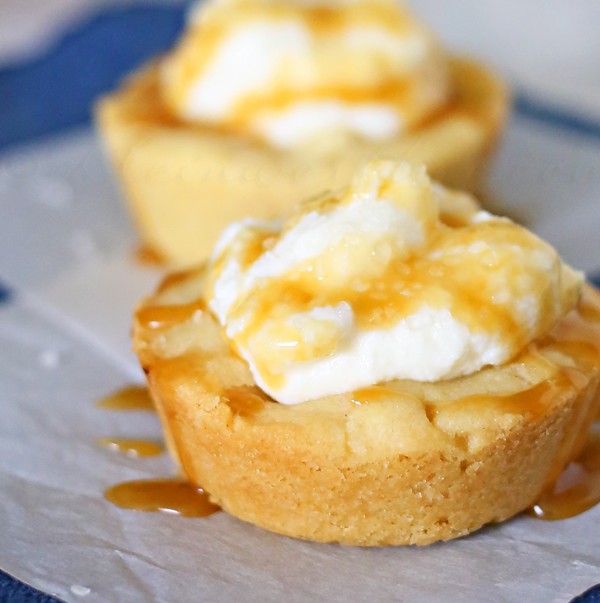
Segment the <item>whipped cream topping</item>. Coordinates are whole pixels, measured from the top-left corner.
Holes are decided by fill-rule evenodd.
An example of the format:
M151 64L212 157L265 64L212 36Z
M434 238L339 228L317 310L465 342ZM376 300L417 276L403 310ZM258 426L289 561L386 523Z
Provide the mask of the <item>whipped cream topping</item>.
M212 0L196 8L178 48L164 61L163 94L171 109L183 120L215 125L257 137L276 147L292 148L326 132L349 132L365 138L379 140L391 137L418 123L448 101L449 89L446 59L431 34L412 18L397 0L314 1L290 0Z
M307 203L287 223L243 221L227 229L216 248L208 270L207 301L237 352L246 360L258 385L276 400L287 405L397 379L436 381L464 375L510 360L530 342L544 334L577 303L583 277L564 264L552 247L512 221L481 211L468 195L451 191L431 182L423 168L387 161L374 161L367 165L348 189L338 194L326 194Z

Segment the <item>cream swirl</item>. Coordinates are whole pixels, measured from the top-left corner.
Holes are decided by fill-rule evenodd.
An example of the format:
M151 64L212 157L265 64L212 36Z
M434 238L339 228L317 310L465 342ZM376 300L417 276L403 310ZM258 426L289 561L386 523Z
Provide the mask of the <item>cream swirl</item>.
M229 227L217 246L208 271L208 302L235 348L248 363L258 385L280 403L292 404L396 379L438 381L472 373L483 367L509 361L531 342L544 334L577 303L583 277L564 264L551 246L515 223L479 210L471 198L433 184L423 169L388 161L376 161L367 165L347 190L337 195L329 194L306 204L286 224L245 221Z
M272 145L285 148L297 146L317 135L341 131L376 140L394 136L424 120L448 101L450 93L446 58L431 34L425 29L395 0L317 1L313 2L270 0L213 0L195 10L180 44L165 61L163 83L164 95L172 111L184 120L217 126L257 137Z

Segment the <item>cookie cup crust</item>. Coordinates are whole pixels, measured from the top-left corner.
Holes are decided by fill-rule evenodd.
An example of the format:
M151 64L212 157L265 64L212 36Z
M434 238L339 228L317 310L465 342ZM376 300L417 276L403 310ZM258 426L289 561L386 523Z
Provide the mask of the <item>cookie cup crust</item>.
M170 451L190 480L201 485L224 510L240 519L281 534L309 540L367 546L425 544L465 535L491 522L502 521L529 507L565 464L577 455L598 409L598 363L588 346L563 345L552 338L534 345L509 364L450 381L429 384L408 381L387 383L367 394L347 393L286 407L271 400L257 388L245 363L231 351L215 319L196 300L202 295L202 270L172 277L138 309L134 325L134 346L147 375L148 385L162 422ZM589 287L585 294L586 319L570 317L564 320L588 321L592 330L600 328L600 295Z

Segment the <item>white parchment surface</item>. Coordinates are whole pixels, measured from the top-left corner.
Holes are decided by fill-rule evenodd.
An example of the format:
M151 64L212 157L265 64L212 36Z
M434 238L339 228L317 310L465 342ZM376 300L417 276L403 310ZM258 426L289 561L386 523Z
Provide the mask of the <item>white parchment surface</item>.
M421 548L362 549L307 543L273 535L221 513L200 520L117 509L102 498L104 488L124 480L166 476L172 468L167 456L137 460L114 454L95 443L101 436L161 437L157 418L149 413L112 413L95 408L95 400L121 386L142 380L129 346L128 331L133 303L152 289L158 275L130 259L135 238L93 134L82 132L0 156L0 280L14 287L13 302L0 305L0 568L67 601L111 602L292 601L565 602L600 580L600 506L576 518L550 524L523 516L458 541ZM589 139L569 136L545 127L515 119L490 180L498 203L556 244L572 265L591 271L600 269L600 147Z

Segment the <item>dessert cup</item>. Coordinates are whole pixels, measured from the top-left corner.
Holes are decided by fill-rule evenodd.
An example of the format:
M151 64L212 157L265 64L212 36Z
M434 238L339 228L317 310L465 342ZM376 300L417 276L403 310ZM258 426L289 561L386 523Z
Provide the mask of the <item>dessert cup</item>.
M473 191L479 187L491 154L503 129L509 109L509 96L503 82L487 69L469 60L454 58L449 61L453 98L449 104L404 134L380 141L369 140L348 133L316 137L293 149L278 149L254 139L215 127L188 123L175 117L161 98L158 63L147 66L127 80L121 89L102 99L96 107L97 124L119 178L144 244L171 266L185 267L205 259L224 226L241 218L270 219L288 211L293 204L327 188L335 188L346 183L359 165L374 155L426 164L433 177L450 186Z
M257 387L246 363L232 350L219 324L203 304L204 268L173 275L136 311L133 343L144 369L172 454L190 480L201 485L224 510L243 520L281 534L309 540L367 546L425 544L465 535L491 522L500 522L530 507L584 445L591 423L598 412L600 293L587 286L580 306L562 319L549 334L529 344L515 359L503 365L485 368L471 375L434 383L401 380L288 406L273 401Z
M244 220L225 229L207 265L170 276L138 309L134 323L134 344L162 421L170 451L190 480L208 491L213 501L236 517L281 534L318 541L368 546L422 544L454 538L515 515L551 492L563 469L581 453L600 404L600 292L584 284L583 276L565 264L551 246L515 223L480 210L474 198L432 182L425 169L408 163L374 160L365 165L346 188L301 203L287 221L266 223Z

